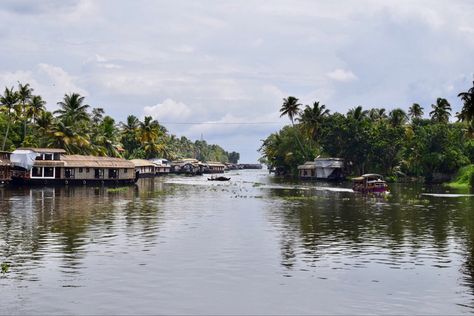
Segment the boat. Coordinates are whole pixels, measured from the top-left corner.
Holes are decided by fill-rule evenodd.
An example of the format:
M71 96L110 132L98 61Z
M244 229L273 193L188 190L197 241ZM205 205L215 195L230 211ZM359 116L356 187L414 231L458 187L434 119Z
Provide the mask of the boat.
M208 181L230 181L228 180L232 179L227 177L221 176L217 177L214 177L208 178Z
M367 193L377 192L381 193L389 191L388 186L382 175L376 174L364 174L364 175L352 179L353 181L353 190L358 192Z
M126 159L107 157L101 157L78 155L67 155L63 149L45 148L19 148L12 153L10 159L13 166L11 183L18 185L70 185L79 184L83 185L90 184L96 185L97 184L105 185L132 184L136 182L139 174L135 173L135 165Z

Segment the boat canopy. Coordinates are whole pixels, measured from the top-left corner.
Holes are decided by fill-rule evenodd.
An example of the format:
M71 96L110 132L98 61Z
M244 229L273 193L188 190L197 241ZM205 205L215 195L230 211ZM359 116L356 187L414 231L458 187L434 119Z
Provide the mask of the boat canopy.
M23 168L29 170L31 170L35 162L36 158L37 157L41 154L37 152L30 149L18 149L14 151L13 151L10 158L11 163L15 166Z

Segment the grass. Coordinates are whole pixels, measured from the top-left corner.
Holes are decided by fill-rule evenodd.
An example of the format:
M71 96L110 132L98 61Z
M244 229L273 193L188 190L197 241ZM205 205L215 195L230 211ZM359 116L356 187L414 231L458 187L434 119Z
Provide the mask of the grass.
M471 164L460 169L456 178L453 182L447 183L446 186L456 189L466 189L472 187L474 187L474 164Z
M116 188L109 188L108 187L107 192L112 193L116 193L128 191L129 188L127 187L118 187Z

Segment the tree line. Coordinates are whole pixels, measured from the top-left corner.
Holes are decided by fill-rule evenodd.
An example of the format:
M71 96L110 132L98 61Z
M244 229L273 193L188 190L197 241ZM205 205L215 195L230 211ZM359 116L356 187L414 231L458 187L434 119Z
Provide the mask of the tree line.
M460 167L474 163L474 81L473 87L457 95L463 103L463 109L455 114L456 122L449 122L453 112L450 104L445 98L439 98L431 106L428 118L424 118L425 109L417 103L410 106L407 112L399 107L388 112L385 108L365 109L360 105L343 114L337 112L333 113L323 104L316 102L303 108L296 97L290 96L284 99L280 110L281 116L287 116L292 123L265 138L259 151L262 155L261 161L280 174L297 175L297 166L318 156L343 158L350 174L362 174L368 172L375 172L387 175L405 174L412 176L424 176L429 180L435 173L446 174L454 174Z
M34 147L61 148L70 154L78 154L128 158L165 158L171 160L183 158L195 158L203 161L238 162L240 155L235 152L227 152L220 146L208 143L204 140L192 141L185 137L177 137L169 133L167 129L151 116L147 116L142 120L133 115L129 115L124 122L118 123L100 107L92 107L85 102L85 97L77 93L65 94L63 100L57 103L59 109L53 112L46 110L46 103L40 95L34 95L34 89L28 84L18 83L17 87L5 88L3 95L0 95L0 142L2 151L11 151L20 147Z

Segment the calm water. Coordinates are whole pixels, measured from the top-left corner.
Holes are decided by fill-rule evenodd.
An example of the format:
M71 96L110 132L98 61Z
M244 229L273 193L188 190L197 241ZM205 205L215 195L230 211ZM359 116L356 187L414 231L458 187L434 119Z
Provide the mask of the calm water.
M474 312L474 199L468 192L446 192L442 188L417 185L392 185L392 193L383 197L369 197L354 193L345 185L287 182L273 178L263 170L230 172L231 183L207 182L205 177L186 178L180 177L140 180L137 186L116 190L80 187L62 188L0 189L0 262L10 263L10 271L0 278L0 314L245 314L369 314L457 314Z

